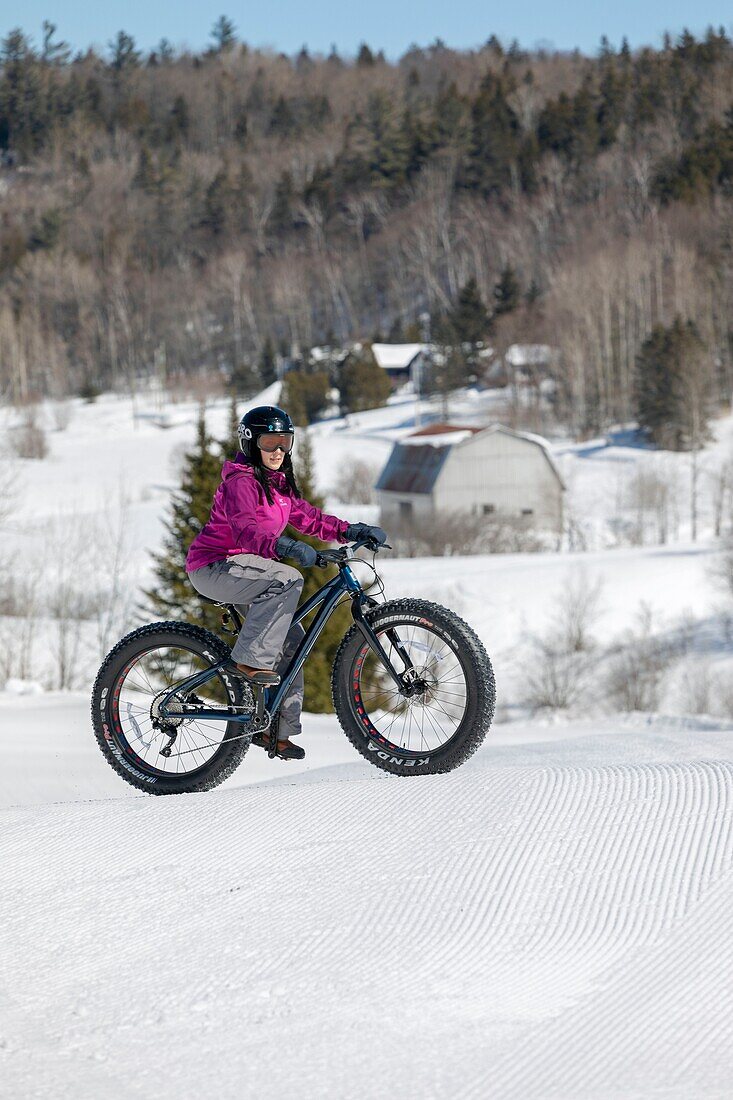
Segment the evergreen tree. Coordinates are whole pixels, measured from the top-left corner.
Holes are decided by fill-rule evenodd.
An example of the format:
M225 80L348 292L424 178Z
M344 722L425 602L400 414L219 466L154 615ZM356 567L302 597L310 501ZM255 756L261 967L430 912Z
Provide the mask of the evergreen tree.
M226 435L225 439L220 442L221 461L232 460L234 456L240 449L238 431L239 425L241 418L238 411L238 405L236 396L233 393L230 397Z
M485 340L492 330L492 324L481 297L475 276L471 276L464 286L460 290L458 300L449 317L450 325L459 342L469 344L474 348Z
M285 169L281 175L276 185L270 223L275 233L284 233L293 228L293 206L296 196L291 173Z
M122 30L117 33L117 37L108 44L112 55L111 62L111 67L119 73L139 66L141 54L136 48L134 38Z
M507 98L508 92L512 90L503 80L489 72L483 80L471 110L471 132L468 153L461 177L462 185L486 195L497 193L511 185L516 176L516 167L522 144L522 134L518 119Z
M44 212L41 216L40 222L33 227L28 239L28 251L52 250L59 241L63 224L62 212L57 207Z
M434 147L428 126L420 113L408 107L404 113L401 125L401 145L405 152L405 164L404 171L407 181L412 180L414 176L418 175L427 162Z
M312 423L323 410L328 402L329 380L328 371L317 371L306 374L296 369L287 373L283 381L282 396L283 407L287 409L294 423L303 427Z
M149 147L145 144L140 145L138 160L138 166L132 182L134 187L138 187L146 191L153 191L157 182L157 176L156 167L151 153Z
M223 167L215 176L206 190L204 202L204 210L201 224L209 230L214 236L221 236L227 231L230 216L234 211L232 200L232 189L227 168Z
M185 559L190 544L209 518L213 497L221 479L221 465L220 448L207 432L203 405L200 411L194 448L185 455L180 487L172 496L169 516L164 525L166 532L162 551L154 554L156 585L144 593L150 610L159 617L190 621L226 638L221 627L221 614L214 605L204 602L191 585L185 572Z
M652 194L663 204L676 200L692 203L720 188L727 192L733 182L733 113L729 112L725 126L713 121L701 136L687 145L679 157L665 160L659 165L652 182Z
M58 26L44 19L43 24L43 44L41 56L43 61L49 64L60 66L67 64L71 54L71 49L67 42L61 41L53 41Z
M434 103L432 122L430 128L431 138L436 147L455 145L460 146L465 145L468 139L469 127L469 110L467 101L459 94L455 82L451 82L447 87L441 87Z
M375 58L370 48L366 43L362 43L359 50L357 58L357 65L363 67L372 67L375 63Z
M175 54L174 48L168 39L165 37L160 40L157 48L156 53L160 63L165 64L172 62L174 58Z
M513 268L508 263L502 271L499 279L494 288L493 294L494 300L494 315L498 316L514 311L521 302L521 286Z
M359 355L352 353L342 367L339 379L340 405L343 413L352 413L383 406L391 394L391 384L386 372L378 365L370 348L366 347Z
M214 40L216 52L221 53L228 51L233 47L236 41L236 28L233 22L228 17L221 15L216 21L212 27L211 36Z
M670 327L656 326L642 347L637 363L637 413L640 426L645 428L655 445L674 450L699 449L706 435L713 390L713 380L709 357L694 324L689 321L685 322L678 316Z
M606 69L601 79L599 94L599 103L597 109L597 117L599 133L599 143L601 148L608 148L615 142L619 126L623 120L629 88L629 81L628 76L623 68L619 70L615 64L609 64Z
M190 126L190 113L187 101L184 95L178 94L175 99L170 112L170 121L168 129L168 139L173 140L178 137L185 139L188 135Z
M260 358L259 367L259 373L261 382L263 387L267 387L276 381L277 377L276 368L276 357L274 345L271 337L268 335L263 346Z
M46 113L38 59L28 40L20 29L10 30L0 45L0 148L10 148L28 157L41 147L48 123L54 121Z
M328 622L305 666L305 696L304 709L314 713L333 712L331 692L331 671L336 652L344 634L349 627L351 619L348 608L344 606L335 611ZM304 498L319 508L323 507L323 499L315 492L315 468L311 441L307 431L303 430L296 434L294 461L297 484ZM325 570L314 567L304 572L304 584L301 603L311 597L325 582L336 574L335 566ZM324 546L320 540L304 535L288 525L285 534L319 548Z
M372 135L371 178L373 183L378 186L393 186L405 182L409 158L408 137L404 128L400 126L392 103L386 94L381 91L371 95L369 102L369 127Z
M299 129L298 123L295 115L288 101L281 94L275 102L270 120L269 129L269 133L274 136L285 138L289 137L297 133Z

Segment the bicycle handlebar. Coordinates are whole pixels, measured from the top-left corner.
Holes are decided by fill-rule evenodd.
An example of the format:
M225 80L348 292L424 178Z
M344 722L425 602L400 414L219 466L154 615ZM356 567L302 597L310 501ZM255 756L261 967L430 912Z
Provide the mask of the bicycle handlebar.
M325 568L330 564L338 564L346 562L349 558L349 551L355 551L364 547L376 553L381 549L393 549L388 543L380 544L376 542L373 538L368 538L357 541L349 546L343 546L333 549L326 549L319 551L317 556L316 565L321 568Z

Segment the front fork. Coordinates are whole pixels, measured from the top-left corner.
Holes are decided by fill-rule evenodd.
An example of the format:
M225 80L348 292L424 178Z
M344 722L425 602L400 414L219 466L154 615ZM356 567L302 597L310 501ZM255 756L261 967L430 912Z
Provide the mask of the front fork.
M395 629L391 628L384 632L387 638L404 663L404 669L401 674L395 669L379 638L365 617L363 610L363 604L372 607L378 606L377 602L369 597L362 600L354 599L352 603L352 614L356 625L391 677L402 695L409 696L413 694L416 674L413 664Z

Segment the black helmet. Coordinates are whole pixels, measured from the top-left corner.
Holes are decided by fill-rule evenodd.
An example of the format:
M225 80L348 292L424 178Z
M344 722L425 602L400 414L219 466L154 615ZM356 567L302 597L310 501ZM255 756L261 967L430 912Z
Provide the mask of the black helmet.
M256 461L258 457L255 452L256 442L261 435L271 433L294 435L294 426L290 417L286 411L278 407L272 406L258 406L248 411L241 419L238 430L238 436L241 452L252 461Z

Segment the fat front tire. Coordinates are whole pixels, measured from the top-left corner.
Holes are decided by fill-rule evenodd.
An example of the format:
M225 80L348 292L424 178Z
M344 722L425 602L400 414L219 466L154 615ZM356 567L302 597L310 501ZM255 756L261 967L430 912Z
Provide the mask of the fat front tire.
M421 692L412 699L402 697L355 624L345 636L336 655L332 673L332 691L335 710L345 734L357 750L374 765L395 775L421 775L448 772L466 761L484 740L493 719L496 692L492 665L483 645L473 630L455 613L435 603L413 599L388 601L366 615L398 672L404 667L393 645L398 641L410 657L421 680Z
M155 728L153 719L156 696L167 686L230 656L229 647L213 634L195 625L178 622L159 622L135 630L122 639L106 657L98 673L92 692L91 715L97 743L109 764L128 784L154 795L207 791L222 783L239 766L251 742L240 723L219 721L198 724L196 719L181 721L172 756L166 759L161 753L168 736ZM200 690L216 707L246 707L252 702L240 680L221 672Z

